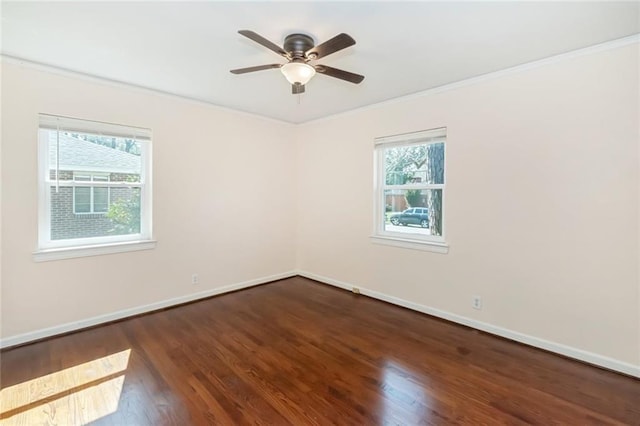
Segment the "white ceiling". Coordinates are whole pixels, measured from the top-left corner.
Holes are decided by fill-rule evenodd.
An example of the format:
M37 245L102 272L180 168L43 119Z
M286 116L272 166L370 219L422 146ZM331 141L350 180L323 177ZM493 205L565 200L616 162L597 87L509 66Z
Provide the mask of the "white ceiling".
M145 87L289 122L299 123L428 89L640 32L640 2L295 2L99 2L67 3L2 1L2 54ZM322 59L319 63L366 75L365 81L358 86L318 74L309 84L300 104L279 70L275 69L242 75L231 75L229 69L283 62L283 58L238 34L239 29L250 29L281 46L287 33L306 32L319 43L344 31L357 40L357 45Z

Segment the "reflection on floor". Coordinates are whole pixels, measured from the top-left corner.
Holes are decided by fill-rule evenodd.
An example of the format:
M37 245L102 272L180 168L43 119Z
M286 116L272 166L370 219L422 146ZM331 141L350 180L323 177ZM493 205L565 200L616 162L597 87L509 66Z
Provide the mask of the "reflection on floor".
M117 410L131 350L129 349L69 368L65 369L5 388L0 391L0 425L82 425L90 423Z
M382 416L383 424L428 424L432 421L430 411L426 408L434 406L434 402L432 402L425 391L425 383L416 383L412 378L417 374L408 367L404 366L396 361L386 360L382 372L380 389L384 395L383 412ZM404 400L413 409L402 412L398 410L396 400L398 399Z
M2 351L2 425L70 425L115 426L283 424L303 425L534 424L552 425L623 424L640 425L640 381L418 313L301 278L295 277L9 350Z

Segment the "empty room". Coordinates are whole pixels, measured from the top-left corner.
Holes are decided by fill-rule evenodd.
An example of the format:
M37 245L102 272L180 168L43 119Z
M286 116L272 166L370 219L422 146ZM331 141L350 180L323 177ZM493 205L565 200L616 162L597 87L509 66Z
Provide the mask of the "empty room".
M640 425L640 1L384 2L107 1L98 2L1 1L0 74L0 425L404 425L495 424Z

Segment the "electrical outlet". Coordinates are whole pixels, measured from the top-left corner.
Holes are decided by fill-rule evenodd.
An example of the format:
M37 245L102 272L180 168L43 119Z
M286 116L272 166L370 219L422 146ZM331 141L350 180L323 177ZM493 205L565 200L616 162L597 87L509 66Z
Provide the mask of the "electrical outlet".
M191 281L193 285L199 284L199 278L198 274L194 273L193 275L192 273L192 279Z
M360 289L357 287L353 287L352 290L353 293L356 294L360 294Z
M481 297L476 295L472 297L472 306L474 309L481 310L482 308L482 299Z

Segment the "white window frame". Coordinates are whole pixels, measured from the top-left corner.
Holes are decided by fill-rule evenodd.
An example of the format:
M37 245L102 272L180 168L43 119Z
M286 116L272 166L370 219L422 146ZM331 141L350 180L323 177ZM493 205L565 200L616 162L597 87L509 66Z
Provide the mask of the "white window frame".
M111 204L111 187L102 184L110 181L110 174L108 173L75 172L73 174L73 213L76 215L106 215ZM94 185L90 186L90 212L80 212L76 211L76 193L75 189L78 187L85 187L84 183L94 183ZM94 189L97 187L107 187L107 211L101 212L95 212L94 193ZM89 177L89 181L77 181L75 176L85 176ZM95 176L107 177L107 181L94 181ZM99 185L95 185L96 182L100 183Z
M448 253L448 246L445 239L446 233L446 214L445 210L446 202L447 146L447 134L446 127L378 138L374 139L374 213L373 218L374 228L371 238L372 242L382 244L405 248L444 253ZM416 233L404 233L385 230L385 190L419 190L442 189L442 236L423 235ZM387 185L385 177L384 150L388 148L429 144L444 143L444 175L444 182L441 184L413 183L401 185Z
M129 251L148 249L155 247L155 242L152 237L152 161L151 130L147 129L45 114L39 114L38 149L38 184L39 188L38 219L38 242L34 257L34 261L45 261ZM111 188L117 187L140 188L140 206L141 210L140 233L135 234L56 240L51 240L51 186L95 186L96 182L92 181L60 180L51 178L49 156L49 141L48 132L53 130L133 138L141 145L141 165L140 182L101 181L99 186ZM74 192L74 213L75 211L75 190ZM57 171L56 178L60 175ZM110 170L104 170L105 174Z

